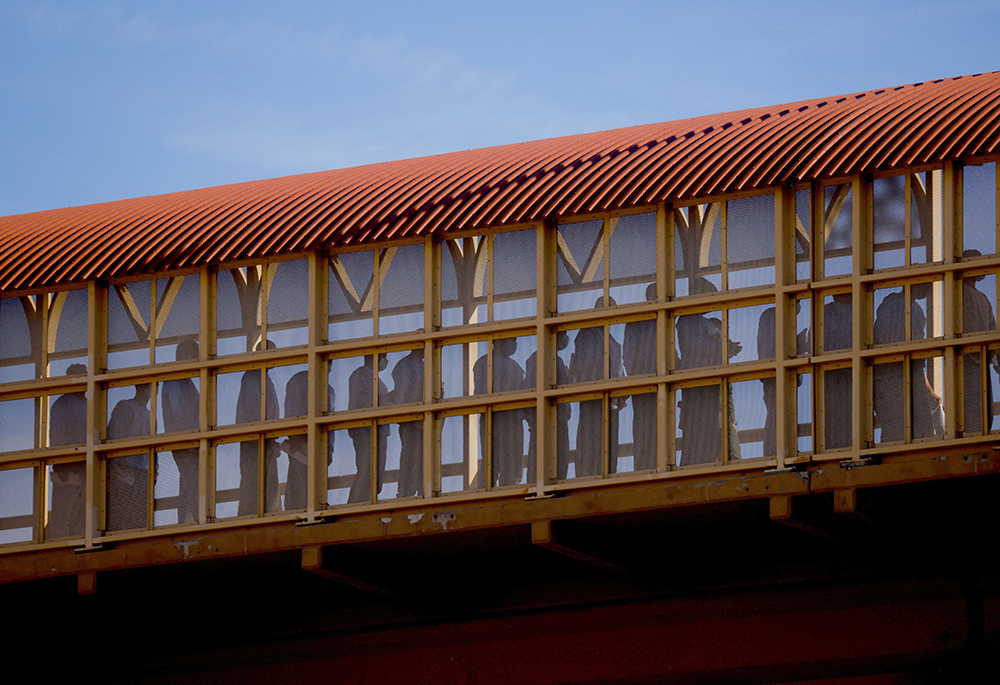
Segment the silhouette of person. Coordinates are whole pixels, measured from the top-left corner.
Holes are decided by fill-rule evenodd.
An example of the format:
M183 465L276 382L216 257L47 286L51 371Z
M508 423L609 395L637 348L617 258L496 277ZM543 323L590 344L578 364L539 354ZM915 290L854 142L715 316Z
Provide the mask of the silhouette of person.
M576 448L576 477L602 475L603 433L604 427L602 399L580 401ZM573 383L602 380L604 376L604 327L591 327L578 330L575 342L575 348L570 360L569 369L570 379ZM618 422L619 398L612 398L609 402L608 420L609 442L609 472L614 473L617 469L618 443ZM609 336L609 377L621 377L621 346L613 336ZM595 303L595 308L603 306L603 295ZM616 304L612 298L609 306Z
M308 436L304 434L291 435L280 447L288 456L288 468L284 501L284 511L306 509L308 497ZM296 372L288 381L285 389L284 414L286 418L308 416L308 386L309 374L307 370ZM334 442L334 432L327 433L327 469L332 462ZM333 387L328 385L327 407L332 409L336 403Z
M656 393L644 393L631 396L632 408L634 470L638 471L656 469ZM629 376L652 374L656 374L656 319L629 322L625 326L623 345L623 359L625 370ZM648 285L646 292L646 300L653 303L656 299L656 283Z
M423 422L418 420L398 424L399 436L401 443L397 497L408 497L420 494L422 487ZM392 400L394 404L403 404L424 401L424 351L422 347L413 350L396 364L392 372L393 383Z
M761 378L766 413L764 429L763 450L763 456L776 456L776 419L775 415L776 395L776 378ZM770 307L762 312L758 322L757 347L759 360L774 359L776 354L775 330L775 307ZM796 354L809 354L809 332L807 328L797 334L796 341ZM800 301L796 300L796 313L800 308ZM797 377L797 383L801 383L801 377Z
M570 403L558 403L556 407L556 443L557 477L561 480L567 479L569 459L569 422L571 414ZM526 412L529 434L528 463L530 467L536 463L537 451L536 408L530 408ZM532 353L525 362L525 389L534 389L537 377L537 353ZM556 356L556 383L561 386L569 383L569 368L562 358ZM567 349L569 342L568 333L561 331L556 334L556 345L558 352Z
M199 430L199 391L191 377L164 381L161 386L159 400L162 409L164 428L166 432ZM198 522L198 498L199 448L186 448L173 450L172 455L179 474L178 503L177 511L178 523ZM196 361L199 356L198 342L188 339L178 343L175 352L175 361Z
M979 353L964 354L963 362L964 370L964 430L966 434L984 433L982 405L982 365ZM996 330L996 320L993 307L986 295L977 289L976 284L984 279L985 275L963 278L963 333L970 333ZM986 431L990 430L994 416L992 384L987 377L986 388ZM987 364L991 364L1000 372L996 351L988 353ZM963 251L963 259L982 255L978 250L971 249Z
M852 368L847 368L824 371L825 445L826 450L850 447L852 440ZM852 346L852 293L839 293L833 296L833 301L824 305L824 352L848 349Z
M348 503L371 501L371 428L366 426L347 429L355 450L356 473L349 492ZM354 370L349 379L349 409L373 408L373 386L374 382L373 355L366 355L364 359L363 365ZM387 448L387 441L390 429L388 423L377 426L377 472L376 495L382 491L382 475L385 471ZM378 379L378 394L379 406L388 404L388 390L383 381ZM379 354L379 371L384 370L387 365L387 357Z
M493 410L492 415L492 445L493 485L513 485L521 482L524 468L524 410ZM522 389L525 381L521 367L512 357L517 348L517 338L501 338L493 343L493 363L492 392L508 392ZM476 394L489 392L487 385L488 356L483 354L476 362L473 368L474 389ZM480 432L481 453L485 455L485 432Z
M110 458L107 463L108 487L110 494L107 510L107 530L117 530L147 527L148 481L148 457L144 454ZM135 397L119 401L113 409L108 425L106 435L108 440L150 435L150 412L147 405L150 399L150 386L146 384L135 385Z
M274 385L264 369L253 369L245 372L242 377L236 408L236 423L252 423L280 418L278 401ZM240 477L238 515L255 515L258 511L257 506L259 483L259 443L257 439L240 442ZM281 505L278 491L277 460L280 449L276 440L267 437L264 442L264 458L265 512L281 511ZM275 349L274 343L268 339L266 349ZM262 417L261 396L263 387L265 396Z
M53 464L51 468L52 496L51 508L46 537L53 538L84 535L86 503L85 489L86 479L86 462L74 462ZM49 446L77 445L86 443L87 419L87 404L85 391L63 394L54 401L49 414ZM71 364L66 371L67 375L85 374L87 370L84 364Z
M880 443L903 440L904 366L902 361L875 365L873 372L874 400L874 412L881 431ZM924 359L910 359L912 435L915 439L935 435L932 412L940 404L940 400L932 393L926 375ZM905 298L902 292L893 292L886 296L878 307L873 332L873 340L875 344L905 341ZM922 309L915 300L927 298L930 292L930 283L911 285L911 341L925 338L926 320Z

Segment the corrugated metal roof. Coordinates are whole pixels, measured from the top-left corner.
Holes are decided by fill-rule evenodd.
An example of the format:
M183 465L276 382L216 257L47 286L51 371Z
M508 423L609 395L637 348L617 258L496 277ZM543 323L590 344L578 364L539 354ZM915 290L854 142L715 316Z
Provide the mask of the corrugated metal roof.
M0 218L0 290L25 289L120 275L181 268L316 248L341 246L637 206L773 186L783 182L840 176L860 170L885 169L995 153L1000 149L1000 71L689 119L384 163Z

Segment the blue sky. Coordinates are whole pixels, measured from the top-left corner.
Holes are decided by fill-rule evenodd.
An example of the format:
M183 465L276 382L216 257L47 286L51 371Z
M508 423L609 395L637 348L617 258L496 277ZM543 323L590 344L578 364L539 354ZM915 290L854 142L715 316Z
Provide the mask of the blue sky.
M714 1L690 2L416 2L205 1L138 2L0 0L0 216L653 122L1000 69L1000 2L849 1L835 3Z

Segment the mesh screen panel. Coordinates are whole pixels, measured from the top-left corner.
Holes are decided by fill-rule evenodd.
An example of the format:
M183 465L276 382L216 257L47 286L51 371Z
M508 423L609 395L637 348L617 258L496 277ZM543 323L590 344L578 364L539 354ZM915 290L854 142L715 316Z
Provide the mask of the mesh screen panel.
M685 243L683 240L679 228L675 223L674 244L674 289L675 295L679 297L690 295L690 280L686 269L685 252ZM680 210L675 210L675 217L679 217L683 216Z
M194 377L175 379L157 382L156 423L157 432L166 433L199 430L199 420L200 377Z
M482 394L488 392L487 381L487 367L488 361L486 341L480 341L441 346L441 397L450 398Z
M37 409L39 398L23 398L11 400L0 401L0 426L3 430L0 434L0 453L31 449L37 447L36 427L38 423Z
M718 291L721 287L721 267L722 251L721 247L722 203L711 204L694 206L679 211L676 220L676 234L680 242L675 249L675 261L678 281L677 296ZM696 282L699 278L705 281ZM686 279L686 283L679 282Z
M370 487L371 468L370 463L371 441L371 429L369 425L359 428L333 430L327 432L327 440L333 443L333 458L327 466L327 485L326 502L332 506L355 502L371 502Z
M984 426L988 427L992 424L994 395L989 379L992 357L984 348L966 348L966 352L962 356L962 381L964 435L978 435L983 433Z
M824 246L824 275L828 277L851 274L852 270L852 242L853 230L852 189L850 183L824 187L825 209L825 230L827 235Z
M813 374L809 372L797 374L796 408L797 416L797 424L796 439L798 453L809 453L813 452L812 423L813 406L812 380Z
M529 342L534 342L534 336L522 338L499 338L493 341L493 377L489 386L490 392L516 392L524 389L524 363L518 359L526 359L534 350L527 346L522 350L519 344L522 340ZM477 381L486 381L485 369L481 369L478 374L473 373Z
M905 366L903 362L874 363L872 367L873 416L873 440L879 444L903 441L904 431L904 384ZM911 381L922 381L924 371L913 368L911 372ZM911 414L911 421L917 422L920 418L915 414ZM929 420L929 409L926 413Z
M808 297L804 297L796 299L796 323L795 328L797 332L796 341L796 354L801 355L806 355L811 354L812 348L811 342L812 336L812 318L811 314L812 304L812 300Z
M944 359L943 355L924 358L914 358L910 360L911 384L910 391L911 413L911 438L915 440L930 438L943 439L945 431L943 408L948 401L944 385Z
M498 378L494 370L493 392L505 392L522 389L534 389L536 384L537 366L537 341L536 336L530 335L507 339L512 342L504 343L508 345L513 344L513 350L508 357L517 366L511 366L511 372L503 378ZM520 387L515 387L519 371L521 375L521 383Z
M241 379L240 393L237 399L236 416L236 422L241 423L275 419L280 417L280 410L281 402L273 376L278 370L270 369L266 371L254 369L244 372ZM262 399L259 390L263 383L264 395Z
M156 453L156 475L154 481L154 499L153 526L160 526L173 525L179 522L178 508L179 500L179 473L172 451L161 451Z
M379 292L379 334L415 331L423 328L423 290L424 268L424 245L418 244L382 250L380 270L385 274Z
M458 279L458 272L463 268L466 257L464 253L465 240L459 239L442 241L439 246L440 252L440 295L442 302L442 309L457 306L459 290ZM469 242L475 250L475 238L470 238ZM485 253L487 248L484 240L480 244ZM468 257L475 262L475 255L473 254Z
M807 189L796 191L795 196L795 210L796 238L795 242L796 266L796 280L810 280L811 272L810 266L811 260L811 192Z
M528 450L528 434L525 430L524 421L524 409L508 409L492 411L492 445L491 454L493 478L493 484L500 487L525 484L534 481L534 469L525 463L525 456Z
M568 382L575 383L603 380L606 376L604 361L604 326L597 326L568 331L569 345L559 353L567 365L568 369ZM621 349L612 343L612 358L617 354L620 366Z
M215 445L214 451L215 479L215 517L220 518L229 518L237 516L240 504L241 464L241 443L223 443ZM247 449L247 456L256 464L256 442L250 442ZM254 500L253 507L256 512L256 501Z
M997 215L997 185L996 162L983 165L965 167L963 171L963 250L975 250L984 255L996 253Z
M902 287L876 289L873 293L873 309L875 316L873 334L873 343L877 345L904 341L907 337L905 329L905 313ZM912 321L911 326L916 324Z
M381 456L383 449L385 454L385 465L381 472L380 481L382 485L378 495L378 500L417 496L422 494L423 424L421 420L401 423L385 424L389 431L384 431L382 426L378 432L378 448Z
M45 538L50 539L69 537L79 537L84 535L86 502L86 463L81 461L50 464L46 466L45 479L48 492L48 508L46 514L46 525Z
M249 352L261 337L261 320L259 271L256 266L220 271L217 282L217 355L239 354ZM244 311L248 318L244 322Z
M149 457L147 453L137 453L131 455L108 458L106 462L106 530L114 531L148 528Z
M405 350L380 354L380 364L379 379L388 387L388 404L405 404L423 401L423 348L416 350Z
M29 542L35 540L35 491L34 484L35 468L15 468L0 471L0 541L0 545L21 542Z
M873 183L873 202L872 219L874 250L874 267L879 269L903 266L906 262L905 242L906 234L906 176L894 176L892 177L875 179Z
M150 399L152 390L150 384L141 384L134 386L108 387L106 394L106 408L108 419L106 435L107 440L114 440L146 436L151 433Z
M970 333L995 330L997 326L996 314L997 310L997 276L993 273L963 278L963 306L962 327L963 333Z
M581 402L565 402L557 404L557 423L560 424L557 429L557 479L562 480L581 477L582 470L577 461L580 456L580 438L584 439L584 454L593 453L594 449L590 434L586 432L581 436L580 432L581 414ZM601 409L602 402L597 399L597 411L598 431L602 430Z
M604 266L603 220L592 220L558 226L557 289L557 306L559 311L573 311L593 308L598 297L603 296Z
M537 281L537 244L536 233L533 229L494 234L493 241L494 251L493 264L494 268L493 279L494 304L493 315L494 321L533 316L537 313L536 299Z
M827 352L848 349L852 346L852 333L853 327L851 293L843 293L835 295L823 295L823 318L824 328L823 351Z
M852 439L852 383L853 373L851 368L824 369L823 374L824 444L825 450L830 450L850 447Z
M721 427L722 396L720 384L712 384L678 389L676 393L677 399L676 413L678 428L676 447L677 451L677 464L683 466L719 462L722 456Z
M269 269L276 268L271 286L267 295L267 307L268 339L272 341L279 347L285 347L308 344L308 291L309 277L308 260L301 259L269 265Z
M32 351L30 330L24 306L26 302L32 309L37 298L31 297L0 299L0 383L28 380L36 376L35 365L30 360Z
M267 374L268 382L274 387L276 402L276 406L267 408L267 419L305 417L308 413L308 364L294 364L273 367L268 369ZM335 404L332 388L328 387L328 394L327 401Z
M88 290L82 289L55 294L50 305L49 326L56 326L55 354L50 355L49 376L54 377L65 375L70 365L77 364L87 365L88 303Z
M328 277L328 304L330 319L328 330L328 339L332 341L371 336L373 331L374 299L374 251L364 251L330 255L330 273Z
M608 344L609 344L607 378L619 378L625 375L622 363L622 349L621 342L624 336L625 324L614 324L608 326ZM603 354L603 340L601 350Z
M758 286L773 285L775 280L774 260L775 208L773 194L735 200L727 202L727 256L728 284L730 289Z
M157 280L156 313L156 332L155 363L161 363L176 360L176 346L183 339L198 341L200 321L200 280L198 275L189 275Z
M152 286L149 280L111 286L108 291L107 329L108 343L108 367L112 369L149 364L150 360L149 350Z
M224 425L250 423L280 418L286 394L286 386L293 375L308 368L306 364L275 367L267 370L253 369L243 372L221 373L216 377L216 425ZM262 402L262 388L264 393Z
M474 236L455 240L444 241L440 246L441 254L441 274L442 324L448 326L478 323L487 320L487 303L489 279L489 260L488 241L486 236Z
M159 526L180 523L197 523L199 519L198 514L198 495L199 451L197 447L190 447L157 452L156 459L156 477L154 483L154 525Z
M281 511L281 504L277 477L278 460L281 450L279 442L275 437L259 438L255 436L246 438L238 443L230 443L218 446L225 449L216 452L217 488L219 488L219 478L224 478L227 486L235 481L237 486L234 494L229 486L224 497L235 499L235 513L231 505L226 506L227 515L250 516L265 512ZM259 487L261 474L265 482L262 494ZM259 502L263 493L263 501Z
M717 289L721 289L721 279L718 274L721 268L721 237L722 215L721 209L722 203L715 203L689 208L689 222L695 217L700 217L702 231L696 238L702 242L695 245L696 250L694 254L699 255L698 263L700 275L706 278L715 285ZM707 242L705 238L705 233L709 234Z
M242 286L243 277L238 269L220 271L217 278L216 307L216 315L217 331L221 334L239 330L242 325L242 316L240 306L239 294L236 283L240 282Z
M655 318L652 318L624 323L622 337L622 352L623 372L630 376L642 375L656 373L657 352L656 347L656 322Z
M735 363L760 359L769 359L774 357L774 339L773 306L765 304L746 307L733 308L728 311L728 362ZM771 343L771 348L764 350L758 349L758 341L765 343ZM771 310L770 315L765 315L766 310ZM766 339L761 341L762 332ZM765 330L761 331L762 326Z
M370 360L366 366L365 357L353 357L331 358L328 362L328 384L333 390L334 401L327 411L332 412L373 406L373 385L374 373Z
M944 220L943 173L939 170L911 175L911 239L910 264L920 264L944 260L943 238Z
M944 283L940 280L929 283L911 285L910 291L911 327L913 330L913 339L940 337L944 336ZM919 328L922 319L924 325L923 329ZM922 334L918 338L918 331L923 330Z
M269 496L265 504L265 513L273 513L283 511L298 511L306 509L308 500L307 483L308 473L307 462L307 436L303 434L294 434L275 438L280 451L274 458L274 467L265 469L266 491L275 493L273 497Z
M609 260L610 292L613 299L619 304L642 302L656 298L647 298L647 287L656 282L656 213L652 212L609 219L609 226L612 230L610 240Z
M481 413L463 415L447 416L440 423L441 457L441 493L449 493L480 490L484 488L485 480L485 425L486 415Z
M222 426L236 423L236 412L237 400L239 396L243 374L241 371L234 373L219 373L215 378L216 400L216 425Z
M640 393L609 398L608 415L608 425L609 473L625 473L629 472L655 470L656 464L657 431L656 410L656 393Z
M681 314L676 317L674 328L677 357L677 369L688 369L722 364L723 349L722 344L721 311L693 314Z
M85 443L87 432L87 400L85 391L49 397L49 446L56 446Z
M729 429L729 460L760 458L766 456L774 456L776 450L769 444L765 445L765 436L769 415L773 415L773 410L765 401L764 385L760 380L735 381L729 384L728 411L730 424Z

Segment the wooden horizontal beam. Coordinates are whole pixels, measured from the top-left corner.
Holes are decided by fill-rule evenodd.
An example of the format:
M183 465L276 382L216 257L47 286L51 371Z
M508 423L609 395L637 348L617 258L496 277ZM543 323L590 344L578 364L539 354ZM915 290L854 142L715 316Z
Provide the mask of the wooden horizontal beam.
M764 472L718 471L696 475L682 472L641 480L605 480L587 488L559 490L553 498L526 498L518 492L446 502L429 500L395 503L395 508L351 511L320 525L298 526L293 518L255 519L143 533L100 539L101 549L79 555L72 547L58 546L4 550L0 555L0 582L13 582L208 559L240 557L309 547L379 541L458 531L483 530L680 507L749 500L768 500L773 519L784 523L792 520L789 498L806 494L1000 473L1000 456L981 449L976 454L946 453L913 454L896 461L845 468L837 464L810 464L802 471ZM540 546L545 546L545 535L539 535Z

